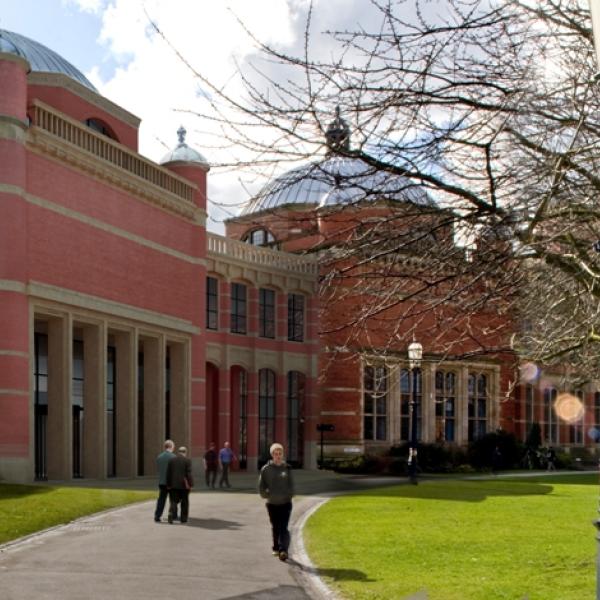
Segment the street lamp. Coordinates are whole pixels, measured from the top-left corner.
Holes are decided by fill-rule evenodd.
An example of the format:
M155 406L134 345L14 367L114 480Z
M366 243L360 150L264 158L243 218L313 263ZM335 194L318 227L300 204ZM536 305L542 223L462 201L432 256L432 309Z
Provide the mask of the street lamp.
M408 347L409 368L412 374L412 391L410 405L410 418L411 430L409 446L408 467L409 475L411 483L417 485L417 469L418 467L417 458L417 389L418 373L420 368L422 357L422 351L423 349L421 344L413 340L413 341Z

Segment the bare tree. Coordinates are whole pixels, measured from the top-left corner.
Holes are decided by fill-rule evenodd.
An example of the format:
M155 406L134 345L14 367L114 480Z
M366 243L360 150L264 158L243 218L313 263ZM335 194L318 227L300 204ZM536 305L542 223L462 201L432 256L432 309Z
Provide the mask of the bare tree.
M590 377L598 370L599 260L591 245L600 235L597 195L600 190L599 166L600 100L587 0L448 0L439 2L370 0L368 21L378 27L313 32L313 8L307 12L303 50L294 55L256 41L257 51L255 62L238 66L246 93L235 96L194 72L206 94L197 116L219 126L218 138L233 158L225 166L273 175L282 164L287 168L309 160L311 178L333 181L344 201L324 209L328 219L340 222L331 235L315 236L310 251L320 252L323 268L323 300L341 306L340 299L354 298L353 309L336 311L336 318L323 324L332 345L360 345L389 349L410 338L416 328L429 331L438 348L451 355L514 349L544 363L561 362ZM289 210L281 205L269 211L259 194L244 221L249 225L279 218L289 224ZM331 156L360 162L359 174L331 170ZM294 186L294 177L307 177L305 166L278 180L279 185ZM381 209L368 219L354 209L368 201ZM312 213L298 209L295 217L310 229ZM328 53L316 53L326 42Z

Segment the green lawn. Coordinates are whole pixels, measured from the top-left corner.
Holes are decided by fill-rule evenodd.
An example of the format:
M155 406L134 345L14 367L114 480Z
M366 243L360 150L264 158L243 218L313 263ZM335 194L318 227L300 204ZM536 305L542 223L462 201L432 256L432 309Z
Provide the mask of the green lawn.
M399 600L418 592L427 592L427 600L578 600L595 597L596 532L591 522L597 518L599 488L597 474L580 474L537 478L494 479L477 481L457 480L422 481L418 486L400 485L333 499L320 508L309 520L304 532L307 551L324 579L346 599L366 599Z
M111 489L99 489L68 487L35 486L0 484L0 544L55 525L67 523L79 517L115 507L156 497L154 492Z

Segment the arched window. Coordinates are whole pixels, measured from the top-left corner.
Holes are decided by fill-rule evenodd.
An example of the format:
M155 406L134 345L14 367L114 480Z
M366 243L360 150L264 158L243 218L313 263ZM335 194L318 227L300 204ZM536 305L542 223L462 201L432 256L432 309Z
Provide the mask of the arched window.
M259 466L266 463L269 459L269 450L270 446L275 440L275 411L276 389L276 377L274 372L269 369L261 369L259 372L259 413L258 417L259 425Z
M119 141L115 134L109 126L101 120L96 118L89 118L85 120L85 124L91 129L107 137L116 141Z
M453 372L440 370L436 371L435 380L436 384L435 405L436 441L447 441L451 442L455 441L456 398L456 374Z
M279 246L273 234L266 229L262 228L258 228L246 233L242 240L247 243L258 246L273 248L277 249Z

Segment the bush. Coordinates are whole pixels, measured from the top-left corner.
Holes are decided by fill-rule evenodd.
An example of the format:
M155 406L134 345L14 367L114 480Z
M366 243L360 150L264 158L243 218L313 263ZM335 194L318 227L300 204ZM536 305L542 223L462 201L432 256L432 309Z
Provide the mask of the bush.
M521 463L523 452L523 447L517 440L514 434L501 430L495 432L489 433L474 441L469 444L468 451L469 463L477 469L487 469L491 468L512 469L517 467ZM500 452L500 457L498 464L494 465L494 453L496 446Z
M419 468L422 472L443 473L454 472L459 466L468 462L465 450L457 446L440 443L419 443L418 448L418 462ZM407 464L409 444L405 443L399 446L395 446L390 449L390 456L395 459L390 466L390 470L394 469L395 473L402 474L407 473Z

